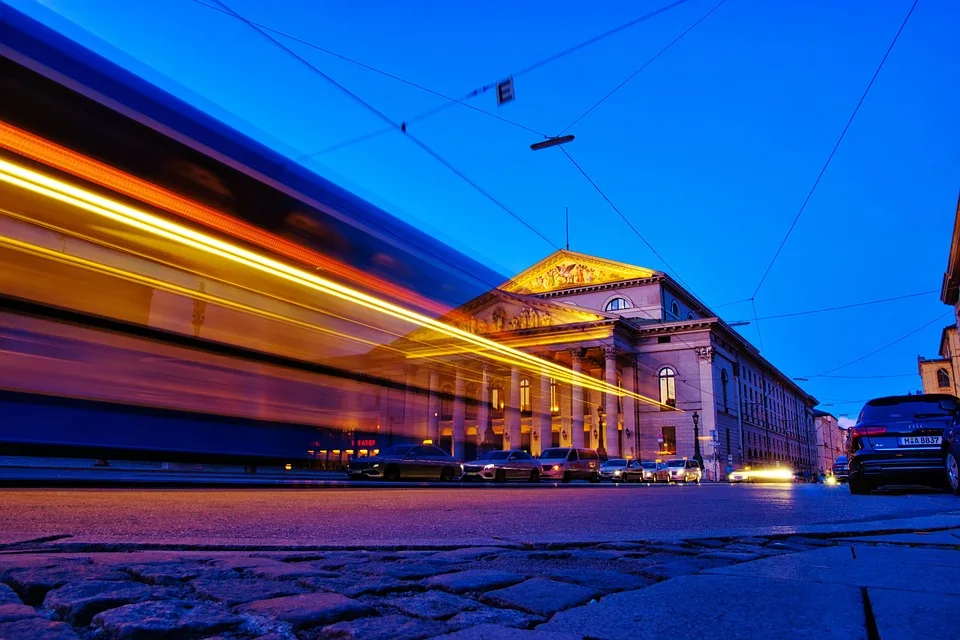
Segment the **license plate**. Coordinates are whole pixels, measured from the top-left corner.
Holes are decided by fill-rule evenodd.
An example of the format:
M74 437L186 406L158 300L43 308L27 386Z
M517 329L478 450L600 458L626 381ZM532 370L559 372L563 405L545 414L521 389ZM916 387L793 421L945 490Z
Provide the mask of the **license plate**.
M899 444L902 446L921 446L928 445L939 446L941 443L941 436L915 436L911 437L903 437L899 438Z

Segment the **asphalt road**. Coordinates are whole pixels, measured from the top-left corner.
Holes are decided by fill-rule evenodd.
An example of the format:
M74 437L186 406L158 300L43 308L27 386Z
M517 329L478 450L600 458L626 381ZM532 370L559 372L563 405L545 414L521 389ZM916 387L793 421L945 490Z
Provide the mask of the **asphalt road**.
M474 544L500 540L529 542L615 540L634 539L678 533L692 537L773 527L786 531L800 525L880 520L960 511L960 499L940 493L927 493L851 496L845 486L803 485L720 485L682 486L592 485L565 485L426 488L334 488L312 490L170 489L0 489L0 544L61 534L76 542L184 544L276 545Z

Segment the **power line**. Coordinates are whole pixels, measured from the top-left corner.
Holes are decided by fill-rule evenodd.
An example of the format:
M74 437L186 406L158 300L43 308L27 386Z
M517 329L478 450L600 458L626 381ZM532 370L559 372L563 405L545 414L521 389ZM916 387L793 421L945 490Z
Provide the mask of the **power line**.
M886 379L895 378L914 377L919 376L917 372L906 374L873 375L865 376L851 376L829 375L824 375L818 376L823 378L840 379Z
M593 187L608 204L653 253L657 256L666 267L676 275L677 279L686 286L688 290L691 288L682 278L679 274L653 246L639 231L595 182L576 161L564 147L558 147L574 166Z
M844 368L853 364L861 361L889 348L899 343L929 326L939 321L946 316L954 312L953 308L923 325L887 344L864 355L848 362L818 374L802 377L809 378L824 377L825 375Z
M750 299L751 304L754 314L754 321L757 331L758 336L758 340L760 344L760 350L761 352L765 351L763 344L762 336L760 328L759 320L757 316L757 312L754 298Z
M398 130L403 131L402 125L394 121L388 116L343 85L338 82L298 54L230 8L221 0L215 0L222 6L265 38L353 99L384 122L388 123ZM422 141L416 137L404 131L405 136L491 201L556 249L560 247L502 202L470 178Z
M801 316L846 309L866 306L923 296L935 293L939 293L939 289L928 291L875 300L831 307L822 308L760 317L753 320L765 320Z
M791 234L825 173L828 167L861 107L893 48L898 40L919 1L915 0L912 5L867 85L858 102L805 198L793 221L753 293L753 298L757 295Z
M670 42L651 57L622 81L555 135L560 136L584 118L620 89L679 41L726 2L728 0L719 0L721 1L708 11Z
M227 10L208 4L202 0L191 0L192 2L224 14L232 18L239 19L262 30L267 31L312 48L365 69L439 97L451 103L460 105L479 113L516 127L528 132L548 138L547 134L517 122L477 107L464 101L473 95L471 94L463 98L455 98L417 83L349 57L324 47L264 24L241 18ZM369 139L385 131L393 131L393 127L366 135L363 139ZM316 154L307 154L297 159L302 160Z
M526 66L508 75L513 77L517 77L535 70L622 31L654 17L684 3L689 0L678 0L611 29ZM494 89L498 84L496 82L486 84L467 93L458 100L453 99L438 93L432 92L449 101L409 118L404 121L407 125L423 120L443 111L456 104L464 104L465 101ZM391 132L394 128L383 128L330 146L307 155L312 157L350 146L379 136ZM549 137L540 132L532 131L538 135ZM492 116L489 112L478 110ZM510 124L517 124L509 120Z

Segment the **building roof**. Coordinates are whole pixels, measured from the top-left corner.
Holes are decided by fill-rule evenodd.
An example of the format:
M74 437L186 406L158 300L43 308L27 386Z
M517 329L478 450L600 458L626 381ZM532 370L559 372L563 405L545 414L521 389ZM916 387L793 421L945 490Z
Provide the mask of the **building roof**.
M812 413L814 417L830 417L836 420L836 416L835 416L829 412L818 409L813 409Z
M661 273L650 269L562 249L549 255L501 285L499 289L512 293L535 294L575 289L580 287L630 281L649 278Z

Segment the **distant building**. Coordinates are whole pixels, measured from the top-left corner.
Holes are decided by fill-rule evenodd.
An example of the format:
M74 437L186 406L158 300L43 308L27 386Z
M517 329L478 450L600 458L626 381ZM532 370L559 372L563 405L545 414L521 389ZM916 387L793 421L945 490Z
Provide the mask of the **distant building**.
M392 423L411 436L428 439L469 460L481 448L523 448L535 454L553 445L603 449L609 457L629 457L647 460L697 456L697 434L707 478L724 478L729 467L758 463L781 464L799 470L818 471L812 407L818 402L762 356L758 350L667 274L561 249L510 280L450 313L446 321L479 336L483 336L629 392L621 398L596 386L555 379L545 367L542 373L491 363L477 367L474 354L458 352L429 331L417 331L382 351L375 368L407 376L409 387L430 390L424 402L401 389L380 398L380 424Z
M815 421L817 459L816 466L816 471L826 473L831 469L837 457L845 455L846 445L846 430L841 427L836 417L827 412L815 409L813 413Z
M918 369L922 383L922 392L927 393L945 393L960 395L956 374L960 369L960 340L956 325L951 325L944 328L941 335L939 352L940 358L927 359L922 356L918 357Z

